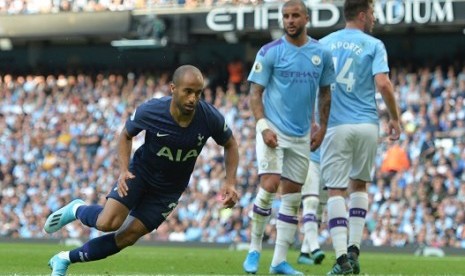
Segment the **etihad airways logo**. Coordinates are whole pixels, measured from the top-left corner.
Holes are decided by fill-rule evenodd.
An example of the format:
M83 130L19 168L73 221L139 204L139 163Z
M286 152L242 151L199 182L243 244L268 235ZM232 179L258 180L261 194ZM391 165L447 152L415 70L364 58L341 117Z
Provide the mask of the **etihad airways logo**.
M280 76L284 78L288 78L305 79L312 78L316 79L320 77L320 73L316 72L304 71L294 71L280 70L282 71L278 71L279 76Z

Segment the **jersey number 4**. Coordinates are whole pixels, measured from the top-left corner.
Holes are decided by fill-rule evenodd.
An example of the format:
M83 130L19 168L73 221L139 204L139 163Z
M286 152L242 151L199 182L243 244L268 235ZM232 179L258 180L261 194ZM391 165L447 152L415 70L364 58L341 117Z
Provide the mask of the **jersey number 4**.
M353 58L347 58L347 59L339 72L336 77L336 82L342 85L345 85L346 89L345 88L346 92L352 92L355 81L354 74L351 70L351 66L353 62ZM337 66L338 62L336 57L333 57L333 61L336 73L338 71ZM335 87L335 84L332 84L332 89L333 91Z

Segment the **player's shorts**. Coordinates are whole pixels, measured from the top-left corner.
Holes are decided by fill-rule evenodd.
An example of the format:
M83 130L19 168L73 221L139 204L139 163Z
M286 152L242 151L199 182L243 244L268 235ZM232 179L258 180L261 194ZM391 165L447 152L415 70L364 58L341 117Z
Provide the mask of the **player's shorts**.
M320 164L311 160L310 159L309 165L308 172L305 183L304 184L301 192L303 196L307 195L315 196L319 196L320 192L321 181L320 174Z
M336 189L346 189L348 186L349 178L356 180L371 181L372 177L372 171L376 155L379 132L379 125L365 123L363 124L346 124L328 128L321 147L321 173L325 187Z
M302 184L305 182L308 170L310 147L310 134L303 137L294 137L286 135L281 132L268 121L271 130L277 134L278 142L278 147L274 148L269 147L264 143L261 132L256 134L256 151L258 166L258 174L279 174L283 178L285 178L297 183Z
M107 196L107 198L112 198L124 204L130 211L130 215L140 220L148 230L150 232L158 228L161 223L165 221L167 216L172 212L177 205L178 201L182 194L182 192L168 192L158 191L153 187L136 177L128 180L126 182L128 186L128 194L124 197L120 197L117 192L117 184L116 182L111 191Z

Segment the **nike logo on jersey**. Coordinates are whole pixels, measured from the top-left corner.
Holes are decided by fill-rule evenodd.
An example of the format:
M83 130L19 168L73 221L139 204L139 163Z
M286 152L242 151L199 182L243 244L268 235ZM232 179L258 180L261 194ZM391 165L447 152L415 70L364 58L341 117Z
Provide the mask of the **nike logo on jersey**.
M136 113L137 109L136 108L130 118L131 121L135 121L134 120Z
M157 132L157 137L164 137L170 135L168 134L163 134L159 132Z
M223 129L225 133L228 129L228 126L226 122L224 124L224 129Z

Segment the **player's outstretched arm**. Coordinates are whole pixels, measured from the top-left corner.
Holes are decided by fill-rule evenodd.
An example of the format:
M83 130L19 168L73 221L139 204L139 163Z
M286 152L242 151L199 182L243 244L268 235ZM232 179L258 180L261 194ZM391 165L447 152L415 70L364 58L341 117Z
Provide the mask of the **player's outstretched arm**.
M238 146L234 136L231 136L228 141L224 145L224 150L226 173L226 180L220 192L222 196L223 202L223 207L230 208L234 207L238 200L238 195L236 189L235 190L238 164L239 160Z

